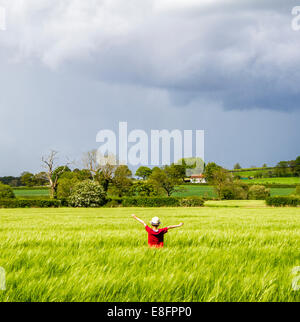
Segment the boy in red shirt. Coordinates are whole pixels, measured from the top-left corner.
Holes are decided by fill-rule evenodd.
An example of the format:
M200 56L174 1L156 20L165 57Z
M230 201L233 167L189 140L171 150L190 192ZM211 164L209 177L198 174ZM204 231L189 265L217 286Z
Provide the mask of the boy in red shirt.
M151 247L163 247L164 235L164 234L168 232L169 229L171 229L183 226L183 222L178 225L169 226L161 229L158 229L158 228L160 224L160 219L157 217L152 218L151 222L152 228L151 228L142 220L137 217L134 214L131 216L145 226L145 228L148 234L148 245Z

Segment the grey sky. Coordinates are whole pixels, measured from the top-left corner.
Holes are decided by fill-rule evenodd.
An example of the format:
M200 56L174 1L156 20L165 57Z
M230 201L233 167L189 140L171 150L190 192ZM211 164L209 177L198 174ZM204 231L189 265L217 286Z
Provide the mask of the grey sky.
M206 133L206 161L212 160L230 168L239 161L243 166L273 164L281 160L293 159L299 154L300 88L300 33L291 29L291 11L297 1L198 1L194 0L120 1L15 0L11 1L0 0L0 5L7 9L7 31L0 31L0 125L0 175L16 175L25 170L40 171L41 155L53 148L72 159L80 160L82 152L98 147L95 138L100 129L116 129L119 121L127 121L130 129L204 129Z

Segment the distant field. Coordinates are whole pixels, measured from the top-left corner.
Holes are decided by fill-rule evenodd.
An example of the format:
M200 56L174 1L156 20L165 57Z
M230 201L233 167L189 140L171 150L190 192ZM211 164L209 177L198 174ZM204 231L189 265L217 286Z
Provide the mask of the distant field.
M233 172L234 175L238 175L242 177L247 177L251 176L253 177L259 172L257 171L241 171L237 172Z
M173 196L183 197L194 196L199 196L216 197L216 194L212 186L191 185L184 185L186 186L181 186L181 191L178 192L173 194Z
M271 188L270 191L271 189L270 193L271 191L271 196L285 196L290 195L294 193L295 193L296 188L295 190L295 188Z
M18 190L14 190L14 195L15 193L16 197L36 197L45 196L45 197L49 196L49 191L44 189L38 190L28 190L26 189L22 190L16 189Z
M200 186L194 185L184 185L186 186L182 186L182 191L175 193L174 196L180 196L184 197L191 196L215 197L217 197L213 187L211 186L204 186L198 185ZM295 188L271 188L271 196L279 195L282 196L289 195L295 192Z
M266 178L246 180L242 180L242 181L247 183L268 184L300 184L300 178L298 177L284 177L280 178Z

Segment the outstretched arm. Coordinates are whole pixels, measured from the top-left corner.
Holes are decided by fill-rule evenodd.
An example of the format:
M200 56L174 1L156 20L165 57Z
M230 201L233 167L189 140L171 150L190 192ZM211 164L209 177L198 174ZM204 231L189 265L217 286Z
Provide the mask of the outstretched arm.
M146 223L142 220L133 214L132 213L132 217L138 221L145 226L146 226Z
M166 227L169 229L177 228L183 226L184 224L185 223L181 223L177 225L173 225Z

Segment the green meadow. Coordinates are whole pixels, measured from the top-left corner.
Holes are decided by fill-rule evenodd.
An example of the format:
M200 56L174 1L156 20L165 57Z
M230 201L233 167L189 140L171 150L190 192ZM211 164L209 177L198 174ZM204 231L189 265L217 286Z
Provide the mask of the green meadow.
M70 208L48 209L0 209L0 253L0 266L6 270L6 291L0 291L0 301L196 301L300 301L300 292L292 289L293 274L292 269L300 264L300 208L267 208L262 201L226 201L222 202L210 201L204 208L124 208L74 209ZM182 228L171 230L165 235L165 247L161 249L148 249L147 244L147 235L143 226L129 217L133 213L148 222L154 216L159 216L164 226L181 222L186 223Z

